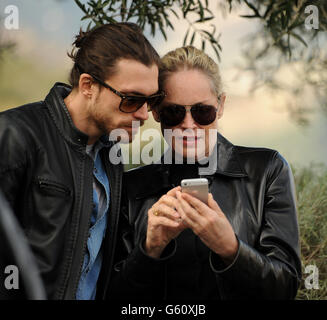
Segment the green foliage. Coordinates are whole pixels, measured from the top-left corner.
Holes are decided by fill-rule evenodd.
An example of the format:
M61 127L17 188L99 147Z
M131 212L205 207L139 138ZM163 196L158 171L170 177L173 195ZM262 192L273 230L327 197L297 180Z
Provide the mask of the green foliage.
M264 85L270 89L272 96L288 94L285 105L292 119L299 125L308 125L312 111L319 108L327 115L327 53L326 49L327 35L327 1L323 0L310 1L306 0L255 0L251 1L229 0L228 9L233 10L239 9L242 11L247 8L248 13L240 15L258 23L258 30L248 36L244 45L243 55L244 59L243 63L240 67L241 72L247 71L253 78L252 91L256 90ZM309 5L314 5L318 10L318 29L306 29L306 20L311 12L306 10ZM294 80L285 79L285 82L278 77L279 73L285 66L289 67L289 72L293 74ZM308 100L309 96L314 98Z
M303 273L303 279L300 288L298 292L297 299L305 299L316 300L327 299L327 211L327 168L323 165L313 165L309 167L298 169L293 169L297 191L298 207L301 247ZM305 278L310 275L304 273L305 269L307 265L316 265L319 271L319 289L306 289L304 283Z
M292 41L296 42L299 41L304 47L308 47L309 38L315 38L319 32L327 31L327 2L324 0L311 1L307 0L286 0L255 0L251 1L229 0L229 9L232 10L234 2L240 4L242 1L244 6L248 7L250 14L241 15L241 17L259 20L262 27L262 31L265 31L266 46L262 49L262 53L272 46L278 48L283 55L288 55L289 59L292 55L293 49L296 49L296 43L292 43ZM306 33L305 22L308 15L304 13L308 5L313 5L317 7L319 11L319 29L312 33Z
M90 19L87 29L89 29L107 23L126 21L134 22L140 26L143 30L147 27L150 27L150 31L153 36L159 31L167 41L166 31L169 29L174 30L174 27L171 21L172 15L178 19L185 19L188 23L188 28L184 37L184 44L193 44L195 38L200 38L203 50L208 42L215 52L219 60L220 58L219 52L222 50L219 44L219 35L216 34L216 28L212 23L209 30L206 29L205 23L215 18L213 13L209 8L208 0L136 0L132 1L124 0L94 0L88 1L86 5L79 0L74 0L84 14L82 20Z
M222 0L218 1L200 0L94 0L88 1L74 0L84 14L82 20L89 20L88 30L105 23L123 21L131 21L137 23L143 30L150 26L150 32L154 37L159 31L167 41L167 30L174 30L172 17L187 21L188 27L183 38L183 45L193 44L198 38L204 51L210 43L219 61L221 49L220 36L212 20L218 17L219 13L241 11L240 16L257 22L259 29L248 37L244 46L243 55L243 63L238 65L243 75L245 70L253 79L252 92L265 85L271 91L272 96L288 94L284 105L293 120L300 125L308 125L310 113L318 106L327 116L327 54L326 50L327 32L327 0L321 0L254 0ZM305 22L308 15L305 11L310 4L318 7L319 17L319 28L311 30L305 29ZM296 81L282 81L278 78L279 72L286 65L294 66L298 69L290 71L295 74ZM310 100L306 98L311 95L315 97ZM213 4L217 9L212 11Z

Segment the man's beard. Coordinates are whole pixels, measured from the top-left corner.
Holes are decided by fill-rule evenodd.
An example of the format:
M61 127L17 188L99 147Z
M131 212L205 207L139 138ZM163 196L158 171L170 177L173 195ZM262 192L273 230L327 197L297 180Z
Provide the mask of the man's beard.
M118 127L111 127L107 125L109 121L105 121L102 117L98 119L94 119L95 123L98 128L102 133L102 135L110 135L108 136L112 139L109 139L115 141L122 143L131 143L133 140L135 136L139 131L139 128L144 125L144 121L138 120L133 121L133 123L128 122L124 123L120 123ZM138 129L136 132L130 132L125 129L127 127L132 127L132 125L137 127Z

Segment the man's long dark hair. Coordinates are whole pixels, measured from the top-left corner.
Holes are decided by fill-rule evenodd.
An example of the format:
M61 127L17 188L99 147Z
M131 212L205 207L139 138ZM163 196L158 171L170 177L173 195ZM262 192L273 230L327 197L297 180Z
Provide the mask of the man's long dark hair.
M81 73L80 69L97 77L102 80L105 80L115 73L115 67L119 59L132 59L140 62L147 66L154 64L159 66L160 62L160 58L158 54L143 34L141 28L133 23L115 23L111 24L105 24L87 32L80 31L73 44L74 47L68 55L75 62L70 74L69 81L73 88L78 87L79 79Z

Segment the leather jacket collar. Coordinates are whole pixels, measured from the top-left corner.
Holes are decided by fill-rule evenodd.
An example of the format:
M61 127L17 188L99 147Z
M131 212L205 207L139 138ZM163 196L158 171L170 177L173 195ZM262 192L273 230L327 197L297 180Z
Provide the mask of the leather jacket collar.
M170 179L172 164L164 164L164 156L161 157L161 162L132 169L124 173L125 184L128 194L134 196L137 200L159 192L163 190L168 190L176 186L171 183ZM222 175L230 177L239 178L247 177L248 175L243 165L238 158L239 151L240 153L239 147L235 146L220 134L218 134L216 153L212 156L216 156L215 170L212 175L202 175L200 176L208 178L210 184L213 175Z
M64 138L68 142L76 147L82 147L84 148L88 141L89 136L77 129L73 122L66 105L65 104L64 99L68 96L72 89L69 85L63 83L57 82L52 88L49 93L45 99L45 103L56 126L61 134ZM104 147L109 147L113 145L106 134L99 139L104 143Z
M244 167L238 158L238 150L236 146L235 146L220 134L218 132L217 147L217 161L216 174L220 174L233 177L246 177L247 175L246 171Z
M210 175L218 174L233 177L246 177L248 176L244 167L238 158L238 150L237 146L235 146L219 133L216 134L218 135L216 148L213 149L215 153L210 156L211 157L210 161L214 161L214 172ZM163 164L166 170L171 166L168 164ZM162 156L160 161L160 163L164 163L164 156ZM208 164L202 166L205 168Z

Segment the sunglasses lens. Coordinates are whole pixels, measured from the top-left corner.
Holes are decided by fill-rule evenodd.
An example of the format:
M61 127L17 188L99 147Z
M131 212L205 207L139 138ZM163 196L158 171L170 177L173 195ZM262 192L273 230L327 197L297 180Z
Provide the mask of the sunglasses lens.
M217 110L214 106L208 105L196 105L191 108L191 113L193 118L198 124L203 125L207 125L213 122L216 118L216 114Z
M132 97L134 96L129 96L122 100L120 108L122 112L131 113L136 111L144 105L146 101L146 98L142 97L136 97L138 96Z
M164 95L160 94L148 97L130 96L128 96L123 99L121 103L120 110L127 113L131 113L136 111L142 107L146 102L148 106L148 111L149 111L159 105L164 97Z
M152 109L156 107L160 102L160 97L157 96L155 97L148 98L147 103L149 108Z
M182 122L185 116L186 110L185 112L185 108L182 106L165 106L167 107L162 107L162 108L159 113L160 117L160 120L164 125L169 126L175 126Z

